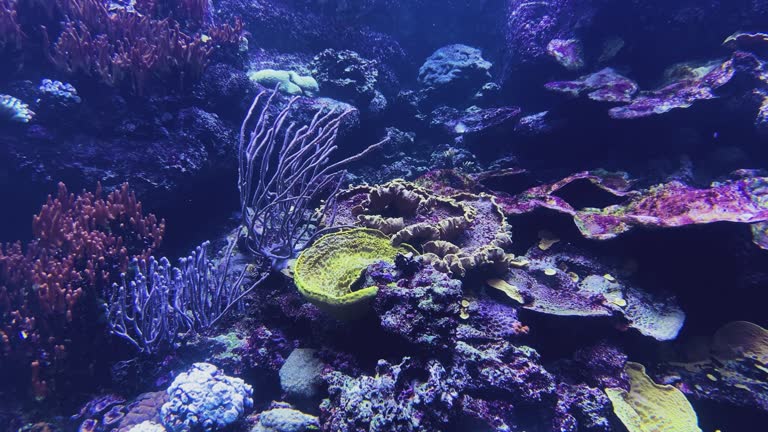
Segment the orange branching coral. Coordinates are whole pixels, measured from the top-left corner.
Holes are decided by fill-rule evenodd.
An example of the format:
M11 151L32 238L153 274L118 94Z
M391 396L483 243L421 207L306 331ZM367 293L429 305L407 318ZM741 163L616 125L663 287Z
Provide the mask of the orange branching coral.
M34 240L24 249L19 242L0 247L0 346L3 354L0 358L0 367L19 358L31 358L33 389L38 396L43 396L50 386L45 377L53 375L52 366L61 363L67 356L67 347L71 344L89 337L87 323L95 317L77 315L88 309L86 299L92 300L101 295L101 290L126 270L130 260L135 257L146 259L161 242L165 228L164 221L158 221L154 215L144 215L141 205L126 183L103 199L100 185L94 193L84 192L77 196L68 192L61 182L56 198L50 196L32 222Z
M107 85L114 86L129 84L135 93L143 94L153 78L168 84L175 79L180 89L200 78L216 45L237 44L243 31L243 22L237 18L233 24L216 25L206 29L208 35L185 33L180 23L169 18L157 19L126 9L109 10L101 0L63 0L58 2L59 7L67 18L63 31L53 45L50 60L59 68L70 73L96 76ZM192 19L201 21L206 9L197 7L190 0L189 14ZM153 5L145 6L153 10Z

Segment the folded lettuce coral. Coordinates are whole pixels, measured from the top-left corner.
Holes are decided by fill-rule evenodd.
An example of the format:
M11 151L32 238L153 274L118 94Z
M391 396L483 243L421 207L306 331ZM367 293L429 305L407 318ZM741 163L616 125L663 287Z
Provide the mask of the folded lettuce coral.
M363 228L336 231L323 235L301 253L297 259L294 268L294 281L300 293L311 302L333 316L341 319L352 318L364 313L371 300L375 297L378 290L377 286L357 287L363 273L369 265L382 261L392 263L398 254L417 253L414 249L407 245L393 246L388 237L376 230Z
M645 372L645 367L639 363L627 362L625 370L630 379L630 392L620 388L606 388L605 392L613 405L615 413L630 432L652 432L656 431L675 432L700 432L697 415L683 393L673 386L656 384Z
M500 207L492 195L463 193L449 197L437 195L426 189L402 180L396 180L385 184L376 186L361 185L344 191L338 197L338 208L334 222L335 226L353 225L374 228L390 235L394 244L406 243L422 248L426 260L440 270L462 278L468 271L482 267L492 267L499 271L505 270L504 248L510 244L509 226Z

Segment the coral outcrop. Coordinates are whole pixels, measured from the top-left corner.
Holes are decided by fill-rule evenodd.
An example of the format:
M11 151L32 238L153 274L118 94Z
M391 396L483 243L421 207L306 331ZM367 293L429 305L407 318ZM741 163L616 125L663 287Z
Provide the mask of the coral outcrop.
M658 376L666 383L672 384L696 398L708 400L726 402L734 405L755 407L763 411L768 411L768 381L765 377L768 361L768 331L762 327L753 323L744 321L729 322L717 330L706 346L691 358L681 361L662 364Z
M269 409L260 413L256 417L256 423L249 432L307 432L320 430L320 425L317 417L302 412L295 409L288 404L276 402L271 405Z
M338 372L333 372L326 376L330 397L321 404L321 421L330 430L345 432L364 430L380 432L389 431L439 431L444 429L459 405L457 387L459 382L439 362L432 360L421 366L416 360L405 357L400 364L392 364L382 360L378 362L375 376L351 377Z
M361 104L364 108L374 98L378 75L377 62L363 58L356 52L348 50L342 50L326 49L315 56L311 66L313 75L318 81L322 87L322 92L327 95L338 99Z
M450 197L436 195L425 189L401 180L396 180L379 186L357 186L342 192L338 199L338 211L333 224L339 226L348 225L369 226L390 235L394 244L406 243L421 248L427 261L440 270L461 277L473 269L490 268L501 272L505 267L504 250L511 242L508 225L500 207L492 196L484 194L460 194Z
M196 363L188 370L178 375L167 390L169 400L161 407L161 417L164 425L171 431L218 431L238 420L246 410L253 407L253 388L240 379L227 376L213 365L205 363Z
M455 44L442 47L437 50L429 57L425 61L419 70L418 79L420 83L432 97L441 96L446 100L460 100L468 98L475 94L486 83L491 79L490 71L492 63L484 59L480 50L476 48L460 44Z

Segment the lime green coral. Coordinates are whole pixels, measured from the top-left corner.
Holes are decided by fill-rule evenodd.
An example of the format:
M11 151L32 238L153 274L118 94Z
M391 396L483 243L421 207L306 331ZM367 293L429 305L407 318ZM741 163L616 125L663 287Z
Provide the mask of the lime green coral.
M614 412L630 432L701 432L696 413L683 393L673 386L656 384L646 373L643 365L631 362L626 363L625 370L630 380L630 392L620 388L606 388L605 392L613 405Z
M380 261L392 263L399 253L416 253L415 249L407 245L393 246L389 238L378 230L360 228L343 230L323 235L299 255L294 267L294 282L303 296L326 312L340 319L349 319L363 314L379 289L375 286L357 288L363 273L368 266Z
M319 90L319 86L316 80L311 76L301 76L295 72L282 70L264 69L265 70L251 71L248 74L250 80L269 88L277 87L279 91L292 95L302 95L311 97L316 95Z

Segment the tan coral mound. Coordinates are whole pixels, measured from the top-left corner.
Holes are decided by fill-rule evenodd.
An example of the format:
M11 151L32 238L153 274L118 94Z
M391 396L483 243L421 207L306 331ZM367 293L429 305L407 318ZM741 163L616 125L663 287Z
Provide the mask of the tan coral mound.
M492 195L463 193L448 197L442 196L404 180L395 180L385 184L375 186L361 185L341 192L337 200L338 208L332 226L360 226L379 230L390 236L394 245L406 243L421 249L424 253L424 258L438 269L462 278L468 271L482 267L501 272L508 267L504 250L511 242L510 229L503 212Z

